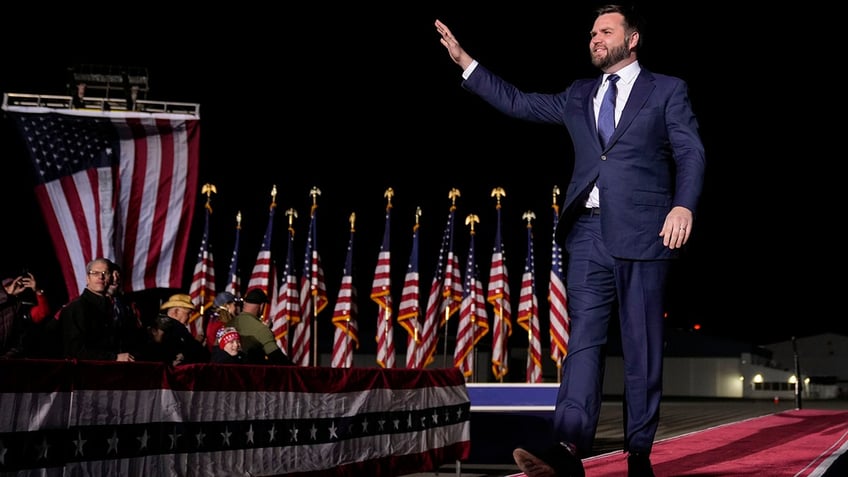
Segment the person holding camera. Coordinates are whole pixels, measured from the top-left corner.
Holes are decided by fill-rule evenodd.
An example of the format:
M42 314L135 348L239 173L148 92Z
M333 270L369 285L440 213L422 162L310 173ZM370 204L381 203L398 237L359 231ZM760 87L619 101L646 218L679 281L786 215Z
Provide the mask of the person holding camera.
M49 347L40 345L45 341L39 338L44 332L47 326L46 321L50 321L49 314L49 305L41 290L37 289L37 283L33 274L25 270L22 274L13 278L7 278L2 281L2 290L0 290L0 357L7 358L32 357L50 357L44 355L50 352Z

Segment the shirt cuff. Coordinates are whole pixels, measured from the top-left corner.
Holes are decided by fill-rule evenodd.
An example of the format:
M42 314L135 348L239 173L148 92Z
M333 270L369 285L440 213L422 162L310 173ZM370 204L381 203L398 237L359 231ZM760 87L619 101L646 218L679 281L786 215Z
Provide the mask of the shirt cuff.
M467 68L463 71L462 75L463 79L467 80L468 78L473 72L476 68L478 64L477 60L472 60L472 61Z

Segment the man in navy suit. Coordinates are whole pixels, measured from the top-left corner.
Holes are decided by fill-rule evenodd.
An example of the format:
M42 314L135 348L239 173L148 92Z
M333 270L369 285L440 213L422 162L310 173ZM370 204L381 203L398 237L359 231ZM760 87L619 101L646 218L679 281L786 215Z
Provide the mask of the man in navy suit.
M519 468L529 477L584 476L580 455L591 450L600 413L605 351L609 321L617 305L622 339L625 385L624 449L628 454L628 476L654 476L649 456L658 425L662 385L664 295L671 261L689 239L704 177L705 156L684 80L654 73L640 66L636 56L641 39L640 20L631 9L613 5L598 8L589 43L590 61L604 73L600 77L577 80L560 94L525 93L485 68L465 51L445 24L436 19L435 26L452 60L464 70L462 86L508 116L541 123L562 124L568 129L574 148L574 168L565 194L557 237L564 240L568 258L566 281L571 332L554 416L558 442L538 453L519 448L512 453ZM597 118L606 90L613 87L615 129L605 143L599 136Z

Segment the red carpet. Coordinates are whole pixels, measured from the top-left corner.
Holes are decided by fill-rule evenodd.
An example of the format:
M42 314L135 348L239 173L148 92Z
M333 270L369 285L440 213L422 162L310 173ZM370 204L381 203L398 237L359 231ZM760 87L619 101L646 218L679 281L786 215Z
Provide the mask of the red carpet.
M834 462L848 450L848 411L818 410L802 410L783 412L716 427L656 442L651 457L656 477L732 477L736 476L801 477L823 476ZM626 457L621 451L584 459L584 466L588 477L619 477L627 474Z

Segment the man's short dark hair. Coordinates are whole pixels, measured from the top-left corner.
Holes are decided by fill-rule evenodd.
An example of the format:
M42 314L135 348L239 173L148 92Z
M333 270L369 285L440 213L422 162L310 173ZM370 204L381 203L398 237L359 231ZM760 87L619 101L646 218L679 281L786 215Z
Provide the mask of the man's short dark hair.
M624 22L627 36L634 32L639 32L639 40L636 47L637 50L642 44L643 31L645 27L645 21L639 13L634 5L627 5L610 4L599 7L596 11L596 16L613 13L620 13L624 18Z

